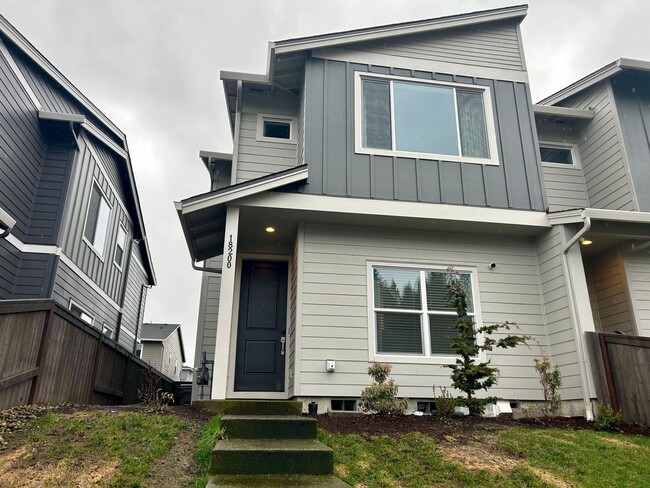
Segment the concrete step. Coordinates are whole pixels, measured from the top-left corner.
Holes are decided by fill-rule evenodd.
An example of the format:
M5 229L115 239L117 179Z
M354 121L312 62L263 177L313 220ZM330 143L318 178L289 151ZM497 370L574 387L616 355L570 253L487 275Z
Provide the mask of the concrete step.
M219 475L211 478L206 488L228 488L251 487L279 487L277 488L288 487L323 488L350 488L350 485L333 476L275 475L256 475L252 476L246 475Z
M196 400L192 403L192 407L216 415L220 414L227 415L256 415L269 416L273 415L288 416L294 415L299 417L302 413L302 402L298 401L266 400Z
M226 415L222 417L222 424L225 428L225 434L228 439L315 439L317 434L317 422L314 418L291 416L248 416Z
M315 440L297 439L228 439L218 440L212 452L211 467L211 475L255 475L259 474L320 475L331 475L333 471L333 454L330 448Z

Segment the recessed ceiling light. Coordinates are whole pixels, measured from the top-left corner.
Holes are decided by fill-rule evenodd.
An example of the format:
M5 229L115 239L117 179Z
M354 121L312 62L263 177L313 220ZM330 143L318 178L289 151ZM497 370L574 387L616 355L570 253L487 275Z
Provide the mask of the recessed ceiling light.
M275 228L271 226L269 226L265 228L266 232L271 233L275 232Z
M591 245L593 242L590 240L583 237L580 238L580 243L585 246Z

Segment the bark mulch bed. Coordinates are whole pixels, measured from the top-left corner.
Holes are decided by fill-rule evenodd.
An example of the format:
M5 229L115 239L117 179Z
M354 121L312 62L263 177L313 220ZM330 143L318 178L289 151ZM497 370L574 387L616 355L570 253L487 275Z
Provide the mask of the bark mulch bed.
M412 432L419 432L425 434L436 441L447 441L452 438L456 441L468 441L484 433L517 428L543 429L552 428L556 429L589 430L593 429L593 422L589 422L581 417L552 417L515 419L509 418L496 418L458 417L446 418L434 416L414 416L410 415L396 416L386 416L368 415L340 416L317 415L319 427L332 433L351 434L357 434L366 438L376 436L393 436L397 437ZM650 426L623 422L618 432L623 434L650 437Z

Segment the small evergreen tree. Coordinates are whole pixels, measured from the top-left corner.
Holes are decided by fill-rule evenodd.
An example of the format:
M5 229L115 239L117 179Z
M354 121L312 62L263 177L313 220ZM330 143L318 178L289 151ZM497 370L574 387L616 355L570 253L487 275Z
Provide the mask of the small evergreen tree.
M503 348L512 348L526 341L526 336L508 335L499 339L494 339L490 336L501 329L509 330L512 323L508 322L477 327L474 321L467 314L468 309L467 296L454 269L450 267L447 271L447 303L456 310L458 320L454 327L457 335L450 337L453 351L460 357L456 359L455 364L445 365L452 370L451 378L453 387L465 393L464 397L458 397L458 404L469 408L470 415L483 415L486 405L496 402L498 397L475 398L475 392L482 389L486 391L497 383L499 369L490 365L491 359L484 362L476 362L481 352L492 351L494 347ZM483 335L483 341L479 344L478 335Z
M371 386L364 389L361 394L360 402L360 406L363 411L374 412L381 415L389 415L402 414L407 406L407 399L397 399L398 388L393 379L388 379L392 368L391 364L386 364L375 362L368 368L368 373L374 380Z

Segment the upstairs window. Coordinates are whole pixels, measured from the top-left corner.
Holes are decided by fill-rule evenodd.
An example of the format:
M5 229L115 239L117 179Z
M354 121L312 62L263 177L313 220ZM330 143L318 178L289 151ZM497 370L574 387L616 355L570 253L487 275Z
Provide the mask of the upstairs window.
M390 155L492 164L497 164L495 131L493 123L489 89L485 87L418 80L357 73L357 152L372 154Z
M292 117L286 117L258 114L256 139L259 141L281 143L296 143L295 129L296 125L296 118Z
M447 357L454 357L450 338L457 333L453 327L458 319L456 311L447 304L447 272L442 270L429 270L410 268L376 266L371 269L373 274L374 322L376 342L375 347L376 354L381 356L392 355L400 356ZM475 310L471 274L466 272L459 272L459 279L466 292L469 306L467 315L474 318Z
M103 257L111 208L103 192L95 182L93 185L92 191L88 207L84 231L84 239L88 242L99 257Z
M540 143L540 152L542 163L545 165L550 165L573 166L577 164L577 159L574 145Z
M118 232L116 242L116 247L115 251L114 262L118 268L122 269L123 264L126 245L126 231L121 224L118 228Z

